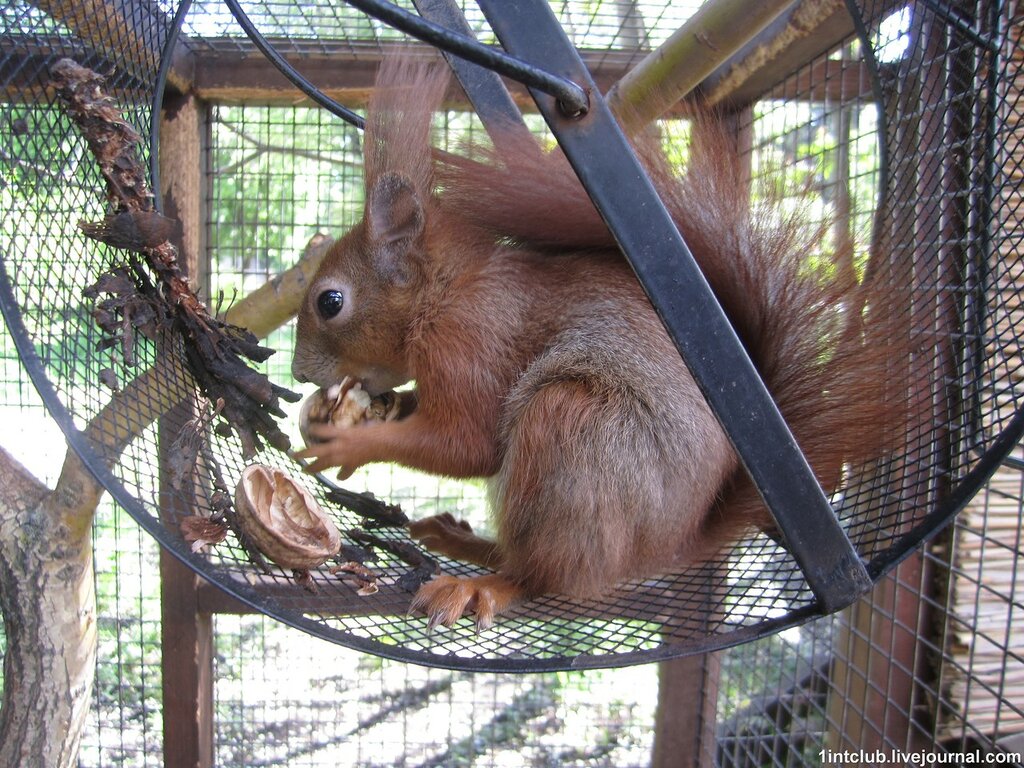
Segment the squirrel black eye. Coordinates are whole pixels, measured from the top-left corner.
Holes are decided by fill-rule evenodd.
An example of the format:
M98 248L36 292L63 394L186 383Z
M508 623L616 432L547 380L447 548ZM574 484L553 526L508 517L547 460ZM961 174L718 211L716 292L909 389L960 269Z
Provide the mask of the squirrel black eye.
M339 314L344 304L344 296L342 292L337 290L324 290L317 298L316 302L318 311L323 319L330 320Z

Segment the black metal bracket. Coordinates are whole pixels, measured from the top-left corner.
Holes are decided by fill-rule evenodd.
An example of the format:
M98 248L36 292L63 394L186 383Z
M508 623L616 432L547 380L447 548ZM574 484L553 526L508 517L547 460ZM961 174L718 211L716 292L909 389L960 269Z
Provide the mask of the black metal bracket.
M545 0L478 0L491 26L508 53L582 84L591 103L584 115L568 113L556 98L531 87L534 100L587 191L618 242L682 356L753 479L823 611L832 612L849 604L872 587L869 575L834 514L830 504L736 334L581 59Z

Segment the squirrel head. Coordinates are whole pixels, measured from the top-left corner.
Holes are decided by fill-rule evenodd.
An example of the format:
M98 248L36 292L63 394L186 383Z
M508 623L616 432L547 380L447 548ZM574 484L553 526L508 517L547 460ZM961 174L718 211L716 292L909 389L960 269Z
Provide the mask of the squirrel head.
M311 283L299 311L292 371L297 381L310 381L325 389L349 375L361 381L365 390L374 396L409 381L414 375L407 358L406 342L416 315L416 301L425 279L424 204L413 183L403 175L391 172L381 174L368 189L363 220L330 248Z

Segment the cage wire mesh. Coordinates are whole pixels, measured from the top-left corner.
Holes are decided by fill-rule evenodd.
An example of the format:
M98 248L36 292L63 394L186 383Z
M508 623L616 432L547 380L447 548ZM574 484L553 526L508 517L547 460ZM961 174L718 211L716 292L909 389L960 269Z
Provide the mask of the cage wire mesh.
M840 763L848 755L867 755L870 764L970 764L987 760L993 764L1019 765L1024 751L1024 710L1019 686L1024 672L1024 646L1019 630L1022 580L1020 566L1024 560L1019 521L1024 511L1020 466L1004 465L947 530L881 580L873 593L853 609L727 651L716 689L718 718L714 734L702 744L701 764L733 768L769 765L824 765Z
M141 5L107 20L107 30L83 27L78 13L48 14L24 2L3 8L4 147L5 165L3 247L6 281L3 309L30 373L74 446L122 504L166 547L210 580L258 610L317 635L386 656L442 666L526 670L633 663L737 643L804 620L814 613L814 598L786 551L762 535L743 542L719 562L622 586L606 599L586 604L550 595L515 608L493 629L479 634L469 621L444 632L428 632L423 618L408 616L410 565L382 548L375 552L381 590L367 597L325 571L314 573L315 594L273 566L263 573L232 537L203 554L193 553L178 532L182 515L213 513L216 491L232 487L245 465L237 442L196 424L203 407L189 378L174 361L181 342L140 344L134 368L105 352L83 290L123 258L117 251L81 238L75 223L103 216L102 184L76 132L46 91L52 62L65 55L110 76L108 86L135 127L148 137L159 70L176 6ZM998 3L969 8L924 2L899 6L866 4L854 14L866 24L860 38L852 33L753 107L754 168L793 158L807 145L821 144L822 166L793 161L785 166L837 223L836 237L852 237L865 264L873 238L886 245L884 263L908 288L907 324L919 334L914 359L918 419L893 465L871 476L852 477L835 499L838 516L875 577L886 571L960 507L1014 442L1020 427L1016 386L1020 363L1017 314L1019 223L1015 186L1019 173L1018 25ZM223 106L211 115L208 152L210 199L236 200L209 223L210 255L234 260L240 271L209 286L210 295L245 293L268 267L285 268L299 255L309 232L296 224L353 221L361 203L357 138L350 128L326 124L308 112L272 109L250 124L243 108ZM246 5L259 29L298 58L342 54L373 59L402 36L338 4L328 7L267 3ZM626 15L591 13L571 3L558 5L560 20L597 68L612 61L626 67L669 34L692 8L638 2ZM215 68L252 49L221 9L199 2L191 12L179 45ZM117 457L103 455L99 417L112 399L111 378L139 436ZM198 427L203 439L185 483L160 461ZM317 490L344 530L366 528L366 520L330 501L324 488ZM286 382L287 335L274 336L273 379ZM126 386L149 369L155 370L160 392ZM292 167L260 165L284 145ZM402 530L373 527L380 540L405 543ZM477 573L476 568L441 558L445 573ZM261 460L288 467L290 459L268 448ZM874 217L877 185L886 180L881 217ZM481 17L468 14L481 39L491 40ZM164 412L167 398L185 405Z
M967 763L988 757L993 763L1020 764L1024 727L1020 682L1024 673L1024 639L1019 631L1024 555L1020 533L1024 510L1017 446L951 526L880 580L871 594L849 610L727 651L716 680L717 724L702 746L701 764L721 766L819 765L859 759L881 764ZM979 251L989 288L975 299L985 302L981 335L996 358L966 378L946 377L976 398L996 398L1002 406L961 411L967 441L943 483L953 483L976 463L979 431L989 440L1012 418L1012 371L1020 364L1014 349L991 341L1006 338L1019 320L1018 309L1004 301L1018 264L1020 224L1013 179L1019 178L1019 85L1021 17L1018 10L1003 6L1000 20L987 3L967 3L951 8L908 6L894 11L877 26L875 48L891 105L901 92L902 106L887 114L889 134L903 137L891 160L893 220L904 228L894 240L929 251L985 249L985 240L970 232L964 218L992 216L990 252ZM878 119L863 83L838 75L853 49L842 48L807 64L763 97L751 114L755 151L781 152L794 172L816 172L821 189L835 188L836 168L848 167L853 180L858 165L833 160L847 143L852 157L861 155L856 143L877 130ZM965 39L969 20L985 20L1002 35L1001 60L979 58ZM787 103L804 102L809 91L832 95L810 101L820 120L787 122L774 116ZM854 183L842 204L862 232L869 214ZM942 137L923 142L920 124L931 119L943 127ZM971 195L987 194L1001 201L990 210ZM995 123L974 122L987 112L1000 114ZM928 191L915 199L905 188L909 183ZM986 150L985 129L1001 138ZM985 81L997 74L999 86L986 92ZM986 171L978 159L987 157L995 163ZM971 110L952 109L967 99Z
M213 729L216 765L255 767L369 766L374 765L441 766L457 764L495 767L528 761L540 766L645 765L651 750L656 669L648 666L585 673L514 676L437 670L383 660L310 638L265 617L217 614L213 618ZM124 510L105 500L97 512L93 531L98 645L96 676L77 763L82 767L118 765L155 768L166 766L162 720L173 709L162 697L162 677L179 678L181 671L161 665L161 607L159 546ZM6 332L0 335L0 417L5 425L1 443L25 467L52 488L59 470L52 450L62 439L21 365L17 351ZM397 478L392 491L405 502L471 511L484 503L473 491L451 483L437 488L427 497L426 481L410 488ZM0 654L6 649L0 630Z

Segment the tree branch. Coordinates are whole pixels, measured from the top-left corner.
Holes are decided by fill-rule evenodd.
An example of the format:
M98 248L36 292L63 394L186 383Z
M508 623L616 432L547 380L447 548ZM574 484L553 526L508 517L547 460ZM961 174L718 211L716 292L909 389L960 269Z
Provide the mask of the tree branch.
M262 155L272 153L281 154L324 162L362 170L362 160L352 161L336 157L321 151L304 149L291 146L271 144L259 140L229 123L221 123L222 127L252 145L252 151L240 159L211 171L215 175L221 175L233 172L239 167L246 165Z
M635 128L657 119L777 17L794 0L771 0L767 2L751 3L746 0L715 0L705 4L661 46L646 57L609 90L608 99L611 110Z
M75 452L68 450L60 476L52 492L0 447L0 560L0 604L8 645L4 660L4 687L0 718L0 765L41 765L69 768L76 766L81 731L88 709L95 668L96 644L96 612L92 564L91 525L103 488L85 468ZM83 433L109 467L116 463L126 446L160 416L190 393L167 385L184 377L181 361L163 354L155 365L113 395L107 404L88 424ZM295 315L308 281L332 241L322 234L313 237L297 264L239 302L226 315L227 322L248 322L256 335L263 337Z
M284 415L279 400L298 400L298 395L274 383L248 363L265 361L274 351L261 346L251 332L216 319L195 294L179 262L177 247L170 241L176 223L155 211L154 194L136 148L142 139L104 90L104 77L68 59L61 59L51 69L52 83L65 113L78 126L105 182L106 195L113 212L99 222L79 224L80 229L89 236L127 253L127 264L108 268L84 294L95 301L93 315L109 346L119 345L124 364L134 366L136 336L158 341L167 331L182 340L182 361L199 390L217 406L216 413L230 432L238 436L244 458L251 458L262 448L263 440L284 451L288 446L288 438L275 421Z
M40 765L69 768L77 765L77 752L95 671L96 616L90 532L72 524L62 499L33 477L5 451L0 448L0 471L5 479L0 485L0 603L8 644L4 659L3 699L0 708L0 765Z

